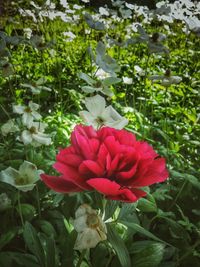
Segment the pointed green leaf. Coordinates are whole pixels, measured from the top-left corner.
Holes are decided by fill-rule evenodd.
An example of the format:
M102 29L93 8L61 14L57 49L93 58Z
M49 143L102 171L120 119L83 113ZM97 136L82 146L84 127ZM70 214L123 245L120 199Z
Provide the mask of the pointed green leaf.
M114 227L109 224L107 224L108 236L108 240L111 244L113 247L118 257L122 267L131 267L131 264L129 254L124 242L120 237L114 228Z
M45 255L44 250L41 243L39 238L35 229L30 223L26 222L25 225L23 234L25 242L28 248L37 258L39 263L40 263L41 267L46 267L45 264Z

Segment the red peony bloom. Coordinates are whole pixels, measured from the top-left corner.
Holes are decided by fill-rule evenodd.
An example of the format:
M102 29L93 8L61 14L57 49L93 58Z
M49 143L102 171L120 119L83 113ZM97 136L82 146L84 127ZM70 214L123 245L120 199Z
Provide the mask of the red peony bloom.
M136 140L135 135L125 130L118 130L108 127L104 127L96 131L92 126L87 126L77 125L71 135L71 146L61 150L57 156L57 160L53 167L62 175L58 177L41 174L42 180L53 190L64 193L96 190L110 199L128 202L134 202L141 197L146 196L145 192L138 188L148 186L155 183L162 182L168 178L168 172L165 163L165 159L160 157L147 142Z

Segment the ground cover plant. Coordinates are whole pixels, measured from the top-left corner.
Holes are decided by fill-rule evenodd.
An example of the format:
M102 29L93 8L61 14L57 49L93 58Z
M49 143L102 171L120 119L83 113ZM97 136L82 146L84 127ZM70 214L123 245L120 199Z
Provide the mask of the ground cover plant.
M17 2L7 1L1 6L0 57L0 207L1 228L0 233L0 267L64 267L68 266L129 267L173 267L200 266L199 152L200 140L199 114L200 60L200 24L199 19L200 3L193 1L158 2L154 9L137 5L132 1L111 1L104 6L100 6L88 0L76 1L57 0L39 1L28 1L22 0Z

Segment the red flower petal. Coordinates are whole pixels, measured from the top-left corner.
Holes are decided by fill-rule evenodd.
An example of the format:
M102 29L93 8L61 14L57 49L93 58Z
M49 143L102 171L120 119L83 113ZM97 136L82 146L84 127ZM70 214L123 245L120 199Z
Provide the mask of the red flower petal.
M168 177L169 175L167 170L166 169L165 159L164 158L160 158L155 160L154 160L151 165L147 170L146 173L136 178L134 182L131 185L133 186L140 187L152 185L152 184L165 181Z
M120 185L113 181L111 181L105 178L95 178L87 181L88 184L96 190L101 193L107 196L108 198L122 201L129 202L133 202L137 200L137 198L133 193L132 191L127 188L121 188Z
M40 174L41 178L46 184L46 185L52 189L57 192L63 193L78 192L83 191L83 189L77 186L73 183L70 181L66 181L68 180L63 179L63 176L58 177L54 176L50 176L45 174Z
M84 174L90 174L94 175L91 177L98 176L96 177L101 176L102 176L104 172L104 170L97 162L90 160L86 160L84 161L83 161L79 167L79 173L84 176Z
M56 170L62 174L63 174L64 179L68 180L68 181L72 182L78 186L86 190L90 190L91 188L85 183L84 179L83 179L75 168L71 167L59 162L56 162L53 166Z

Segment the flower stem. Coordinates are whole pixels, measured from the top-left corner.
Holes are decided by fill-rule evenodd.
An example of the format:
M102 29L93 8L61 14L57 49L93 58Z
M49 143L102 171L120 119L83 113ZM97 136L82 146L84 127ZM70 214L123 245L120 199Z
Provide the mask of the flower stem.
M82 250L82 252L80 256L77 264L76 267L80 267L85 255L87 251L87 249L83 249L85 250Z
M21 205L20 198L20 193L19 190L17 196L18 194L18 208L21 221L22 226L24 227L24 221L22 213Z
M37 184L36 184L35 188L36 186L36 195L37 201L38 211L38 215L41 220L41 212L40 203L40 199L39 192Z

